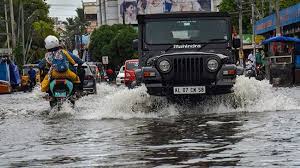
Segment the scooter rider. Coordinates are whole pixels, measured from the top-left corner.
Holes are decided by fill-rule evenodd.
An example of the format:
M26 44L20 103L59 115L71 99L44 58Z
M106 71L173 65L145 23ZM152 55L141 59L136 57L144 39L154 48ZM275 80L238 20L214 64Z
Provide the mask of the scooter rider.
M75 85L75 87L80 85L80 81L78 76L73 71L69 70L77 63L78 64L83 64L83 61L79 58L75 56L71 53L65 50L60 47L59 40L54 36L50 35L45 38L45 47L47 50L47 52L44 59L39 65L40 68L43 69L48 65L50 66L48 73L45 76L41 84L41 91L44 92L48 91L50 82L50 79L70 79Z

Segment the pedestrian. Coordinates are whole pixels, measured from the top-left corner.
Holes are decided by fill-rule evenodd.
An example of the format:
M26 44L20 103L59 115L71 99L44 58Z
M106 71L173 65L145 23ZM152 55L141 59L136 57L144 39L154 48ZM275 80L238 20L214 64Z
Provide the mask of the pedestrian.
M28 72L29 77L30 91L36 84L36 71L34 70L32 66L31 66Z

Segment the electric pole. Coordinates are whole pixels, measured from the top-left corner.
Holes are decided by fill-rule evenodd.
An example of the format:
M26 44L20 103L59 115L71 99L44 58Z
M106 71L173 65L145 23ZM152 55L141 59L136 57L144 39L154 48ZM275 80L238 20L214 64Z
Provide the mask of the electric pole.
M251 9L252 7L252 30L253 28L252 33L252 39L253 53L254 59L256 55L256 50L255 35L255 4L254 0L252 0Z
M239 52L240 64L243 68L244 66L244 60L243 45L243 37L242 22L242 16L243 18L242 11L242 0L238 0L239 14L239 29L240 45Z
M9 29L8 23L7 8L7 2L8 1L4 0L4 5L5 19L6 29L7 43L7 47L10 48L10 44Z
M26 55L25 46L25 39L24 30L25 32L24 27L25 27L24 23L25 25L24 20L24 6L22 0L21 3L21 23L22 33L21 31L22 35L22 46L23 60L23 64L27 63L26 62L25 55Z
M15 21L14 20L14 13L13 6L13 2L12 0L8 1L10 2L10 11L11 25L11 29L12 33L11 31L12 41L12 48L15 48L16 46L16 39L14 25ZM13 55L13 59L14 61L14 57Z
M269 15L271 15L273 11L272 2L274 0L269 0Z
M104 12L104 24L107 25L107 20L106 11L107 13L106 8L106 0L103 0L103 4L104 10L103 8Z
M275 7L276 15L275 13L276 17L276 36L280 36L281 34L280 18L279 9L279 0L275 0L274 4L275 2Z

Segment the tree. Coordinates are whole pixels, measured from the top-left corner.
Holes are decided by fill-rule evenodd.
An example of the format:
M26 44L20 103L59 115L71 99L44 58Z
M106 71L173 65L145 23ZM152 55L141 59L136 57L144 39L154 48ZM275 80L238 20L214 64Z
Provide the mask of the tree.
M220 4L219 8L221 12L229 12L232 17L232 23L233 25L236 29L237 31L238 25L238 6L237 2L240 0L223 0ZM251 4L252 0L243 0L243 28L244 32L242 33L252 33L251 16ZM270 1L269 1L255 0L255 4L260 15L261 16L256 19L260 19L269 15L269 11ZM280 0L280 9L286 8L294 5L300 2L300 0ZM273 8L272 13L276 12L275 11L273 5L275 4L272 4L276 1L274 0L271 1L271 5Z
M49 9L49 5L43 0L13 0L15 21L16 28L15 33L17 36L17 45L14 51L15 57L18 65L23 65L23 54L21 32L22 24L21 26L22 17L21 19L22 13L22 5L24 10L24 33L25 43L24 47L26 51L26 60L36 53L37 50L44 48L44 42L41 40L46 33L36 32L38 30L33 28L33 24L37 24L38 23L44 27L48 27L53 28L53 24L52 19L48 17ZM0 0L0 18L3 19L4 17L4 4L4 0ZM3 45L7 37L0 37L0 45L4 46ZM5 33L5 24L0 24L0 31ZM55 32L52 31L51 34ZM36 61L32 59L31 61ZM5 22L0 22L3 23ZM10 28L10 23L9 26Z
M134 54L134 52L132 48L132 41L137 38L137 33L131 26L127 25L120 25L116 24L118 25L107 26L109 25L104 25L94 31L91 36L91 40L89 48L92 56L95 60L100 61L102 56L109 56L109 59L112 66L114 66L121 65L125 60L133 58Z
M84 17L84 12L82 8L77 8L76 10L77 16L73 18L67 18L65 22L64 23L66 26L66 30L65 35L66 35L63 40L64 40L68 48L74 48L75 44L75 35L81 35L86 34L86 29L89 24Z

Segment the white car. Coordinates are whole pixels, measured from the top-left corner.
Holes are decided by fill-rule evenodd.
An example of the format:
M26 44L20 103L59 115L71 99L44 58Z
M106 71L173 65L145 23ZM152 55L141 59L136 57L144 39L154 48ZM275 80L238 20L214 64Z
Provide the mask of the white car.
M121 85L124 84L124 79L125 75L124 71L125 67L123 66L121 67L116 79L116 83L117 85Z

